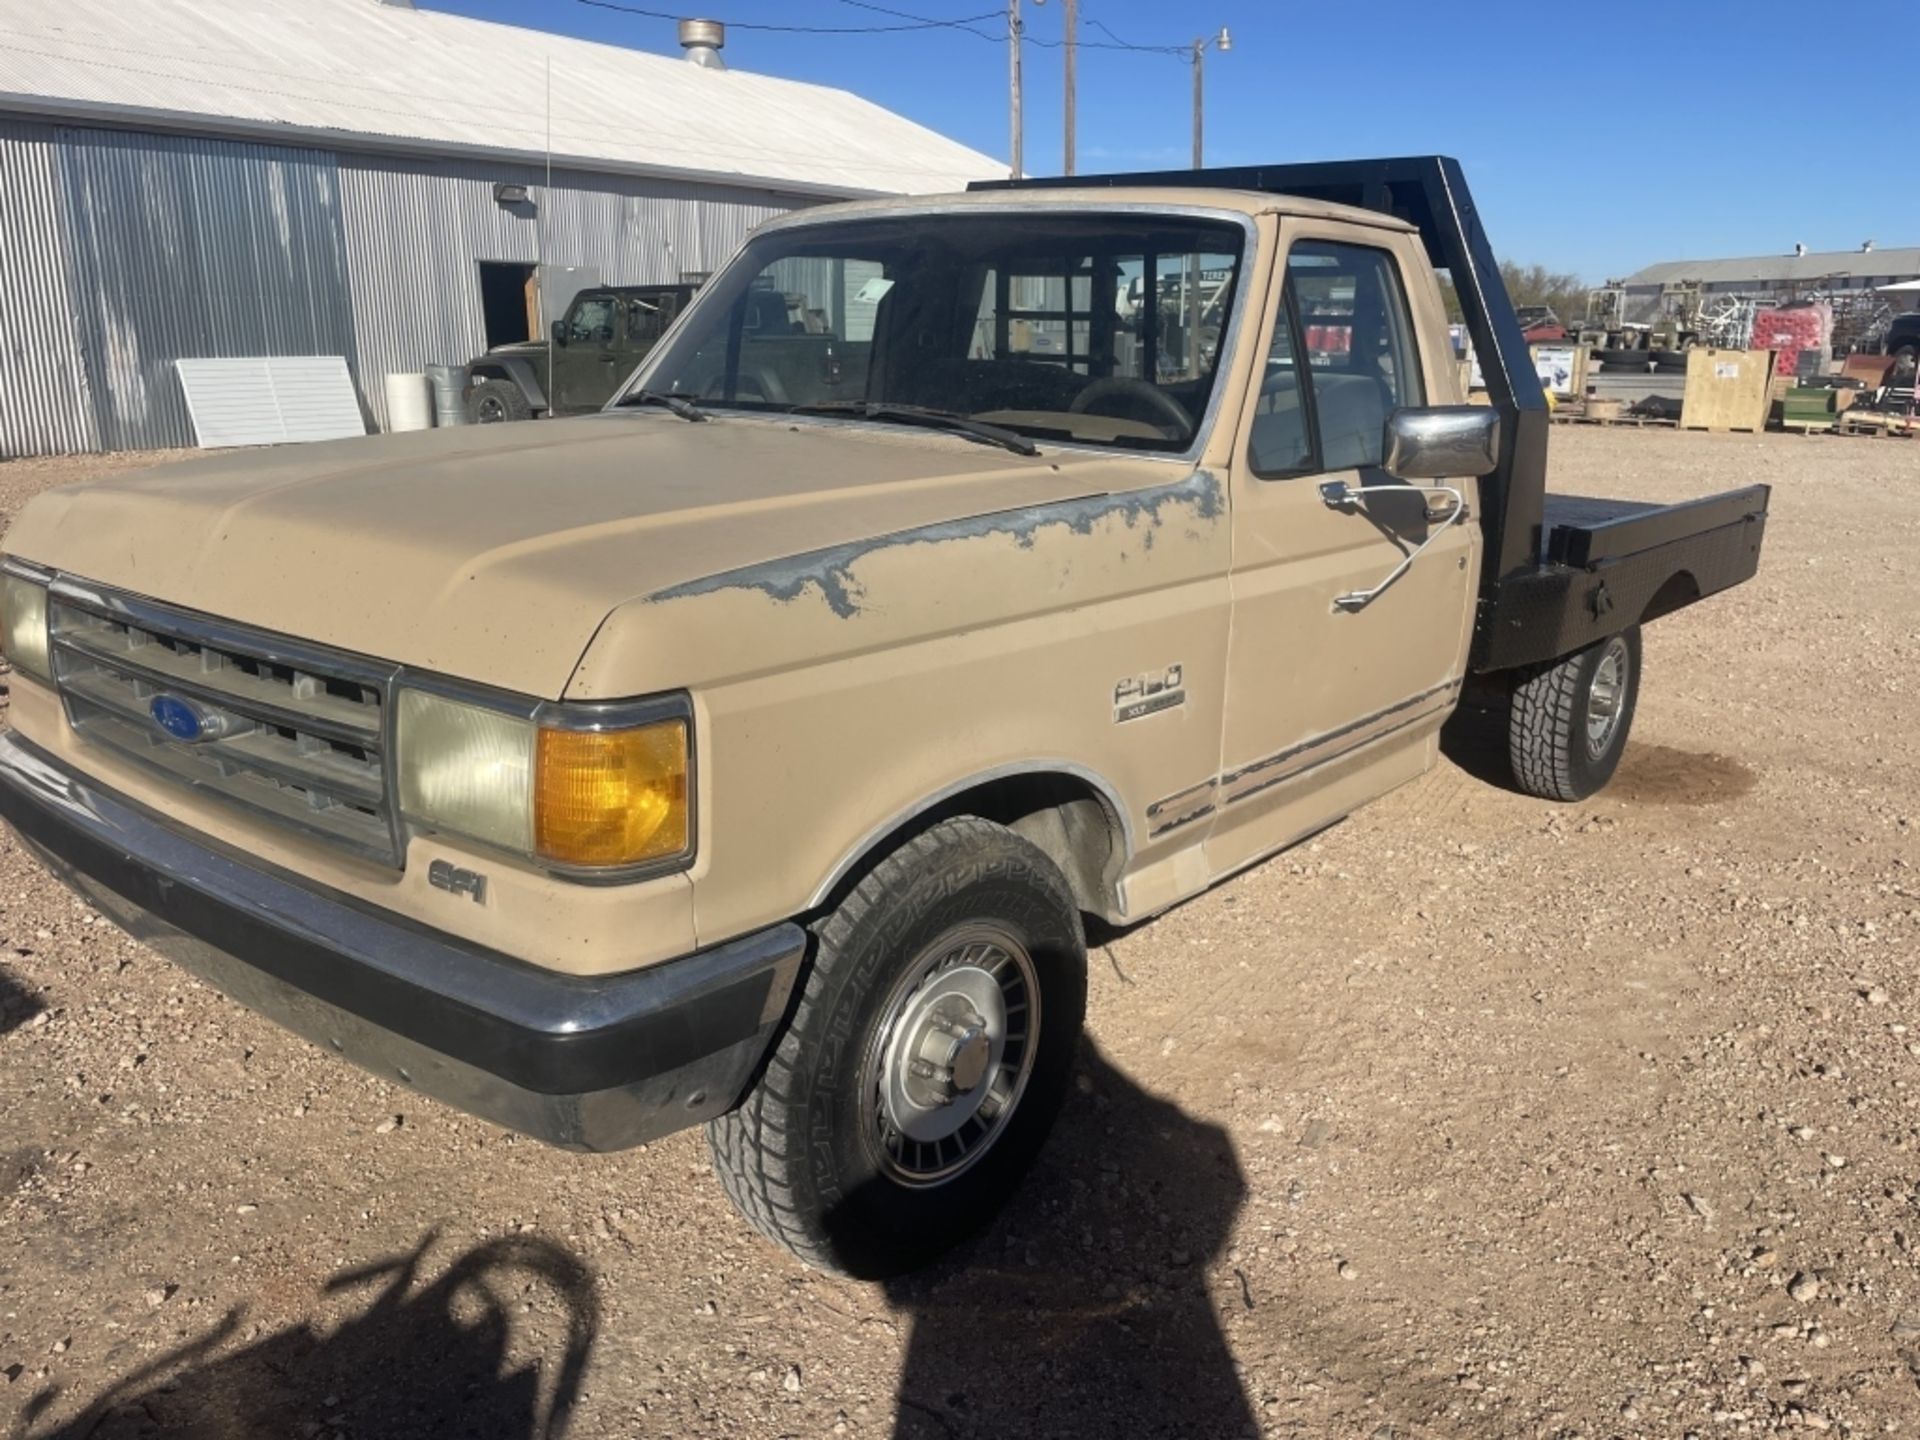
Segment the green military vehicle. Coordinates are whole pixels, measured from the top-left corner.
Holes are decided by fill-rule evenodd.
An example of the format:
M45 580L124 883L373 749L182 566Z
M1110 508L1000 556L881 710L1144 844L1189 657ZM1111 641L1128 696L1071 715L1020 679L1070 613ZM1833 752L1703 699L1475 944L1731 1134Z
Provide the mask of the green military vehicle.
M472 363L464 403L469 423L484 424L523 420L541 416L585 413L600 409L653 347L692 297L695 285L665 285L589 288L575 294L564 316L551 324L551 341L529 341L493 347Z

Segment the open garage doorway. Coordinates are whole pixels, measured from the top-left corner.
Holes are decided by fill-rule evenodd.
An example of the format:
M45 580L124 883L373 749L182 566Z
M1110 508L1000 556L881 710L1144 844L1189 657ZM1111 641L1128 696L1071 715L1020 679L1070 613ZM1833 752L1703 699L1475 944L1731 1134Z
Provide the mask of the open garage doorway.
M487 348L525 342L533 338L536 323L537 295L531 283L536 267L529 263L480 261L478 265Z

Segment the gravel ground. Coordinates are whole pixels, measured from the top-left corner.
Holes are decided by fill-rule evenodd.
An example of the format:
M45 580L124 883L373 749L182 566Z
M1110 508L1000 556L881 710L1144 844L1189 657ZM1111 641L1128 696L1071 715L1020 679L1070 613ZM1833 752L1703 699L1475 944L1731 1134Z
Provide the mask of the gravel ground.
M1036 1175L1011 1212L959 1261L892 1288L820 1278L755 1239L720 1198L697 1134L598 1159L553 1152L347 1070L208 991L88 913L8 842L0 870L0 1415L32 1435L530 1436L558 1416L579 1436L1650 1436L1920 1432L1920 977L1914 726L1920 655L1920 443L1560 428L1552 441L1556 488L1671 500L1758 479L1777 486L1761 578L1652 628L1636 736L1615 786L1591 803L1552 807L1476 780L1474 736L1455 737L1455 760L1337 828L1096 951L1082 1083ZM108 463L97 460L0 465L0 505Z

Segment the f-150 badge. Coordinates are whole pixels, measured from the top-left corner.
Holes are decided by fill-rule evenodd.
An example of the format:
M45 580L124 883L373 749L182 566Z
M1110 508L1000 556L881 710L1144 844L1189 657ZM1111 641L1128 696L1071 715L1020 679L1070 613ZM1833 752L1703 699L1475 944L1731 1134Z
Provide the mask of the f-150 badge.
M1164 669L1126 678L1116 684L1114 692L1114 723L1122 723L1183 705L1185 701L1182 665L1176 664Z

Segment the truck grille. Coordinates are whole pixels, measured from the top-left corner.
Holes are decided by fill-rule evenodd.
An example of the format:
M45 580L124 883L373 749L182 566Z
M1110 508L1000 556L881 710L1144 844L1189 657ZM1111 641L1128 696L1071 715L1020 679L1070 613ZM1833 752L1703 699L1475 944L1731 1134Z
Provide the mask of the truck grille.
M51 589L49 614L54 677L76 733L181 783L393 867L402 864L400 835L386 779L387 715L392 667L62 579Z

